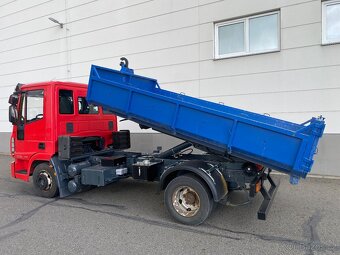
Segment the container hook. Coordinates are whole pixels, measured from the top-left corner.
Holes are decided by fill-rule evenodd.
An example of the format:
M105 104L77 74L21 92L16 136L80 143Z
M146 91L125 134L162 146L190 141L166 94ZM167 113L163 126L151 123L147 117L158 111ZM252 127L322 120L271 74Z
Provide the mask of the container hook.
M121 60L120 65L121 67L125 67L128 68L129 62L127 58L123 57L121 57L120 60Z

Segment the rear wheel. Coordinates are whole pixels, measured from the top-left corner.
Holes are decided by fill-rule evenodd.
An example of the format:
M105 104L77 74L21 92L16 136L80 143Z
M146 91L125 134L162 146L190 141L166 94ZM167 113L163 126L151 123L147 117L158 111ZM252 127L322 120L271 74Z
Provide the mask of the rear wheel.
M33 174L33 181L35 192L40 196L44 197L51 198L55 197L58 193L58 189L56 177L56 174L53 168L46 163L41 163L35 167Z
M193 225L198 225L204 222L210 214L212 210L213 204L213 200L209 189L203 181L197 177L189 174L190 175L184 175L177 177L170 182L166 188L164 196L165 202L166 207L170 215L176 220L184 224Z

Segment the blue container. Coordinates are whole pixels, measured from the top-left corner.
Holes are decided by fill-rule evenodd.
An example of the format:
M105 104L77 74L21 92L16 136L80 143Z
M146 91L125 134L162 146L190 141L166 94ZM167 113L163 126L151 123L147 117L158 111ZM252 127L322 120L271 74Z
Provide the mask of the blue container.
M214 103L161 89L155 79L134 75L133 70L124 67L119 71L93 65L91 69L87 98L89 102L101 105L111 110L119 116L123 117L152 128L163 133L204 146L224 154L228 154L254 162L291 175L291 182L296 183L299 177L306 177L313 164L313 156L316 152L318 141L322 135L325 127L325 123L322 117L311 119L302 124L298 124Z

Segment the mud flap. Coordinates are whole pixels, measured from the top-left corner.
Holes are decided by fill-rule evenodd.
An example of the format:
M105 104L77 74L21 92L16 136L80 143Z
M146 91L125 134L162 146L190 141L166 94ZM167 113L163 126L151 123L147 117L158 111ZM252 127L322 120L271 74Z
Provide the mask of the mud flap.
M68 196L72 194L68 189L67 183L68 185L68 180L66 172L65 165L61 163L61 162L58 158L58 156L53 156L50 161L51 165L52 164L56 174L56 177L59 190L59 196L62 198Z

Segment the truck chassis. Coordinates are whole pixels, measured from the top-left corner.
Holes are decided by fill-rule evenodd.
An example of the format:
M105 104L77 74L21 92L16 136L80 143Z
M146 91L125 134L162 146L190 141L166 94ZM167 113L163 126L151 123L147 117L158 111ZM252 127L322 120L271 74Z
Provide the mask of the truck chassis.
M33 175L33 180L36 191L40 196L53 197L57 195L64 197L83 190L90 186L97 187L104 186L129 177L139 180L159 182L159 190L165 190L164 199L167 210L174 219L184 224L195 225L203 223L208 217L212 211L215 203L226 203L230 194L236 190L244 190L249 193L249 198L255 197L257 193L261 193L264 199L258 212L258 219L265 220L274 197L278 186L270 176L271 169L237 158L211 154L192 154L193 144L189 142L185 142L161 153L157 152L150 155L143 155L137 152L129 152L123 151L130 142L129 132L120 131L121 148L109 148L80 155L76 153L72 154L72 142L62 142L73 138L59 137L59 154L52 157L49 165L44 164L45 168L38 164ZM271 185L268 192L263 184L267 179Z

